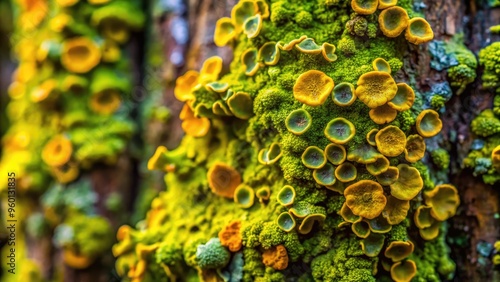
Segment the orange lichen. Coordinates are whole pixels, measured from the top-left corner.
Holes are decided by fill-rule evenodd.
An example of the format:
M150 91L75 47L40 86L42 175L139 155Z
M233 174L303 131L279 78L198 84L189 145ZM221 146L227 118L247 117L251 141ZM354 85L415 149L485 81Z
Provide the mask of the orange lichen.
M62 44L61 63L68 71L76 73L86 73L95 67L100 61L101 57L101 53L98 46L94 42L88 38L84 37L77 37L75 38L69 39Z
M375 13L379 5L378 0L352 0L351 2L351 6L354 11L359 14L363 15L367 15Z
M236 33L235 28L230 18L226 17L224 17L219 19L216 23L216 25L214 35L214 42L218 47L222 47L228 44L234 37Z
M410 241L406 242L400 241L392 241L386 249L384 253L385 256L390 259L394 262L397 262L402 260L406 258L413 253L414 249L414 244Z
M405 150L405 159L409 162L414 163L418 161L424 157L426 149L426 145L424 139L419 135L414 134L416 135L412 135L408 136L406 145Z
M403 131L397 127L392 125L384 128L377 133L375 137L375 141L377 146L378 151L384 155L390 157L396 157L403 153L405 149L406 145L406 137Z
M439 118L439 114L436 111L428 109L430 110L425 110L421 112L418 116L416 120L416 128L418 133L423 137L428 138L432 137L436 135L441 131L442 127L442 122Z
M363 74L358 80L357 87L355 91L357 97L370 108L375 108L381 106L385 104L389 101L394 98L397 92L398 88L393 78L388 73L384 72L377 71L373 71Z
M383 105L375 108L374 108L369 111L369 115L372 120L376 123L380 125L391 122L395 119L397 115L397 111L386 104Z
M446 220L455 214L458 207L460 203L460 200L457 189L452 185L448 184L437 185L433 190L424 193L425 203L432 208L430 214L436 219L440 221Z
M408 27L409 23L409 18L408 14L404 8L398 7L391 7L384 10L380 13L378 20L380 29L385 36L393 38L398 36Z
M208 132L210 128L210 119L203 117L199 118L195 117L194 113L191 109L188 104L184 104L183 108L180 113L179 117L182 121L181 127L187 135L194 137L201 137L205 136Z
M42 159L47 165L52 166L61 166L66 164L70 159L73 152L73 147L71 141L64 135L60 134L53 137L45 146L42 152Z
M423 187L423 181L418 170L415 168L405 164L399 164L398 167L399 173L399 177L396 182L390 185L391 195L401 200L411 200L420 192Z
M177 99L182 102L186 102L186 101L194 99L194 97L192 93L193 88L197 85L198 85L199 79L199 73L196 71L191 70L189 71L188 71L183 75L177 78L176 83L176 85L174 89L174 94Z
M276 270L283 270L287 268L288 264L288 260L289 260L286 248L282 245L276 245L278 246L274 246L269 249L265 250L264 251L262 255L262 260L265 266L271 267Z
M310 106L318 106L323 104L326 100L330 94L334 87L334 83L333 79L329 77L324 73L320 71L316 70L309 70L299 76L293 88L294 98L299 101Z
M384 194L382 186L376 182L369 180L362 180L351 185L345 189L344 194L346 198L346 204L352 211L355 214L368 219L372 219L380 215L384 208L386 204L387 200Z
M207 174L208 182L209 186L214 193L220 196L233 199L234 192L241 183L241 178L240 173L233 168L223 163L217 162L209 169Z
M413 105L415 98L415 94L413 90L410 86L405 83L399 83L397 84L398 90L394 98L388 102L388 105L394 109L398 111L405 111L410 109Z
M420 17L416 17L411 19L408 26L406 30L405 36L408 42L418 45L419 44L425 43L430 41L434 38L434 34L430 25L425 19Z
M400 200L392 196L387 196L387 204L382 212L382 216L387 219L387 222L392 225L400 224L406 218L410 205L409 201L405 200Z
M410 282L416 274L417 272L417 268L415 263L411 260L407 260L403 261L397 262L396 263L392 265L391 270L390 268L391 278L396 282Z
M242 237L240 232L241 228L241 221L237 220L230 223L223 228L218 234L219 240L220 238L221 245L228 247L228 249L232 252L236 252L240 250L242 246Z

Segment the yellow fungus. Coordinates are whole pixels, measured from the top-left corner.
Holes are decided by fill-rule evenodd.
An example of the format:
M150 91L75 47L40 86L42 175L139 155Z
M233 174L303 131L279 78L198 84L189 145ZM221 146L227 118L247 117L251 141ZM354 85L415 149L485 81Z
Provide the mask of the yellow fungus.
M398 88L393 78L388 73L384 72L377 71L374 71L363 74L358 80L357 85L358 85L355 91L357 97L370 108L375 108L381 106L385 104L389 101L394 98L397 92Z
M334 81L328 76L324 73L320 71L316 70L309 70L299 76L293 88L294 98L299 101L310 106L318 106L323 104L326 100L330 94L334 87Z
M346 204L352 211L355 214L368 219L372 219L380 215L384 208L386 204L387 200L384 194L382 186L376 182L369 180L361 180L351 185L345 189L344 194L346 198Z
M93 41L88 38L84 37L71 38L62 43L61 63L68 71L76 73L86 73L93 69L101 60L101 53L98 46Z
M385 36L392 38L397 37L408 27L409 23L409 18L408 14L405 9L395 6L397 7L391 7L382 11L379 16L378 20L380 29Z
M411 19L405 33L406 40L409 42L417 45L431 41L434 37L434 34L430 25L425 19L420 17L416 17Z
M233 199L234 193L236 189L241 183L241 178L240 173L233 168L223 163L217 162L209 169L207 175L209 186L214 193L220 196Z
M395 119L397 115L397 111L392 108L386 104L383 105L376 108L374 108L369 111L369 115L370 117L375 123L380 125L391 122Z
M430 110L425 110L420 113L417 117L416 122L416 128L418 133L423 137L428 138L432 137L436 135L441 131L442 127L442 122L439 118L439 114L436 111L428 109Z

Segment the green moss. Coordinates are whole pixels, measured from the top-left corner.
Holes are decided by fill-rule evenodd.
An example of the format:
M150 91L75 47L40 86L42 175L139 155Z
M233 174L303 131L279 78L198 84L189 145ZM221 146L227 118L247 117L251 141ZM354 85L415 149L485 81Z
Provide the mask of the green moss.
M471 126L472 132L480 136L487 137L500 132L500 119L495 116L492 110L489 109L484 111L477 117L472 121Z
M498 74L500 73L500 42L494 42L494 43L481 50L479 54L479 60L481 65L484 66L484 72L482 78L484 86L493 88L500 87L500 79Z
M446 149L439 148L437 149L432 151L431 154L432 160L435 165L440 169L446 169L449 167L450 161L450 156Z
M211 238L207 243L203 244L197 246L196 256L196 260L198 265L201 269L219 269L227 265L229 261L230 257L230 253L225 247L221 245L219 238Z

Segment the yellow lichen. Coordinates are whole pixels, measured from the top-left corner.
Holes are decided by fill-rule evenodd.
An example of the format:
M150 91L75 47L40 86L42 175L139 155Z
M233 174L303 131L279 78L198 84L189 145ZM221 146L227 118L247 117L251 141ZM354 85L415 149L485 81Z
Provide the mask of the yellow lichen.
M370 108L375 108L381 106L385 104L389 101L394 98L397 92L398 88L393 78L387 72L373 71L363 74L358 80L357 87L355 91L357 97Z
M375 137L375 141L377 146L378 151L384 155L390 157L396 157L403 153L405 149L406 145L406 137L403 131L397 127L392 125L384 128L377 133Z
M294 98L299 101L310 106L318 106L323 104L326 100L330 94L334 87L334 81L324 73L320 71L316 70L309 70L299 76L293 88Z
M346 198L346 204L352 211L355 214L368 219L372 219L380 215L385 207L387 200L383 190L382 186L376 182L369 180L362 180L351 185L345 189L344 194Z
M209 169L207 174L208 182L209 186L214 193L220 196L233 199L234 194L235 190L241 183L241 177L239 172L233 168L223 163L217 162Z

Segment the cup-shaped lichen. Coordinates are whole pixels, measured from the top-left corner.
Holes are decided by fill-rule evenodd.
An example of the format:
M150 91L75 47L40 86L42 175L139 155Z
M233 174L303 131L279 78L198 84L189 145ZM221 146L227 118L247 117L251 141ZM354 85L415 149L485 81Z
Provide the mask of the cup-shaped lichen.
M301 52L303 53L310 54L318 54L322 52L322 47L317 44L316 43L313 38L308 38L295 45L295 48Z
M267 42L259 49L258 54L258 61L262 61L265 65L272 66L277 64L279 60L280 56L280 52L277 46L276 42Z
M392 184L397 181L397 180L399 177L399 172L398 168L393 166L389 166L389 168L384 172L376 176L377 181L382 185L387 186Z
M322 54L325 59L329 62L333 62L337 60L337 55L335 55L336 47L332 44L326 43L325 41L322 46Z
M413 105L415 98L415 94L413 90L410 86L405 83L399 83L397 84L398 90L394 98L388 102L388 105L394 109L398 111L405 111L410 109Z
M390 157L396 157L403 153L405 149L406 143L406 137L403 131L397 127L391 125L386 127L381 130L376 134L375 139L378 151L384 155Z
M352 164L348 162L345 162L337 167L335 170L335 176L339 181L344 182L349 182L355 180L357 176L357 171L356 167Z
M293 89L294 98L299 101L310 106L318 106L323 104L326 100L334 87L334 83L333 79L328 76L323 72L316 70L309 70L298 77Z
M332 97L333 101L336 105L343 106L348 106L352 105L355 101L357 97L355 95L355 90L354 86L350 83L344 82L341 83L336 85L332 93Z
M287 212L283 212L277 217L276 222L276 223L280 229L281 228L283 231L288 232L292 231L295 228L296 224L294 217Z
M335 175L335 170L334 166L329 163L326 163L322 168L314 170L313 173L313 177L318 184L325 186L330 186L334 184L336 180Z
M386 172L388 169L390 164L389 160L385 157L384 156L380 156L378 157L377 157L375 162L371 163L366 165L366 170L367 168L368 172L374 176L380 175L382 173Z
M71 142L66 136L62 135L57 135L50 140L45 146L42 152L42 158L45 163L51 166L61 166L67 163L70 159L72 155L73 151L73 147Z
M386 204L387 200L384 194L382 186L376 182L369 180L361 180L351 185L345 189L344 193L346 200L347 205L352 211L355 214L368 219L372 219L380 215L384 208Z
M409 166L405 164L401 164L397 166L399 174L397 181L390 185L391 191L391 195L401 200L411 200L420 192L423 187L423 181L418 170L416 168Z
M370 144L372 146L376 146L375 136L379 131L379 129L377 128L375 128L371 130L367 133L366 139L369 145Z
M374 257L378 256L378 255L382 249L384 244L385 236L382 234L375 233L371 232L369 236L361 241L361 246L364 254L369 257Z
M254 38L258 36L262 27L263 23L262 22L262 18L260 14L251 17L246 20L243 25L243 31L247 36L249 38Z
M415 134L413 135L408 136L405 151L405 159L409 162L414 163L418 161L424 157L426 149L425 141L424 140L420 135Z
M382 58L378 58L373 61L372 65L375 71L379 71L386 72L390 74L391 74L392 71L390 66L388 62L384 59Z
M306 110L302 109L298 109L293 111L287 116L287 117L285 121L286 128L291 132L297 135L300 135L304 133L311 127L312 123L312 118L311 116Z
M442 122L439 118L439 114L433 110L423 110L418 116L416 120L416 128L418 133L423 137L428 138L432 137L436 135L441 131L442 127Z
M351 225L351 229L355 235L359 237L360 238L367 238L370 234L371 230L370 232L369 224L365 221L361 219L359 219Z
M332 144L327 145L325 149L325 155L329 162L330 162L335 165L339 165L343 163L346 159L347 155L346 151L345 146L332 143Z
M384 104L384 105L374 108L369 111L369 115L372 120L377 124L381 125L383 124L392 122L397 116L397 111L391 107L387 104Z
M86 37L75 37L77 38L70 39L64 42L62 46L61 63L67 70L76 73L85 73L89 71L95 67L100 62L101 56L101 52L98 46L93 41Z
M378 10L379 9L387 9L387 8L395 6L397 4L398 0L379 0Z
M234 94L228 99L227 98L227 103L231 111L237 118L244 119L249 119L252 115L253 117L253 103L252 99L248 93L242 92L238 92Z
M241 183L241 177L239 172L230 166L223 163L215 163L208 171L207 176L209 185L211 189L215 194L228 198L233 198L235 190Z
M277 202L284 206L289 206L293 204L295 200L296 194L295 190L292 186L288 185L286 185L278 192L277 197Z
M251 48L242 53L241 58L241 62L245 67L245 73L247 76L251 76L255 75L259 68L259 65L257 61L258 53L257 49L253 48Z
M430 212L432 216L436 219L440 221L446 220L455 214L460 202L457 189L452 185L447 184L443 184L437 186L432 190L425 193L424 194L426 204L432 208Z
M390 37L397 37L408 27L409 23L409 18L408 14L404 8L398 7L391 7L384 10L380 13L379 18L379 25L381 30L385 36Z
M400 200L392 196L387 196L387 203L381 215L386 218L388 223L392 225L398 224L404 220L407 216L408 211L410 207L410 202L406 200Z
M411 19L408 26L406 30L405 37L409 42L417 45L431 41L434 37L434 34L430 25L425 19L420 17L416 17Z
M214 36L214 42L217 46L222 47L228 44L234 37L236 33L235 28L230 18L225 17L220 19L216 22L216 24Z
M323 151L319 148L315 146L309 146L303 153L301 159L303 164L308 168L313 169L317 169L321 168L326 164L327 160Z
M352 9L358 14L367 15L375 13L377 9L379 4L379 0L352 0L351 5Z
M398 89L396 84L393 78L386 72L377 71L373 71L364 74L359 78L357 83L357 87L355 91L357 97L370 108L375 108L381 106L385 104L392 99L393 99L396 94Z
M246 185L240 185L235 189L234 194L234 200L240 207L245 208L250 208L254 203L255 194L252 188Z
M402 260L406 258L413 253L414 249L414 244L410 241L405 242L403 241L392 241L387 247L384 253L385 256L390 259L394 262L397 262Z
M344 118L335 118L330 121L326 126L324 132L325 135L331 142L342 145L348 142L355 136L356 130L354 124L348 120Z
M307 234L311 231L313 227L315 222L322 222L325 220L326 216L323 214L311 214L306 217L303 220L301 224L298 229L298 232L302 234Z
M403 261L397 262L393 264L390 270L391 276L392 279L397 282L407 282L411 281L413 277L417 274L417 268L415 263L411 260L407 260Z
M270 165L275 163L281 158L282 154L283 154L280 146L278 142L273 142L270 147L269 149L261 149L259 152L258 156L258 160L261 164Z

